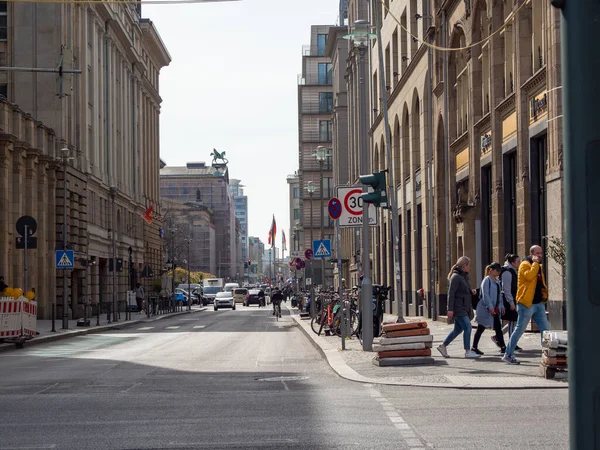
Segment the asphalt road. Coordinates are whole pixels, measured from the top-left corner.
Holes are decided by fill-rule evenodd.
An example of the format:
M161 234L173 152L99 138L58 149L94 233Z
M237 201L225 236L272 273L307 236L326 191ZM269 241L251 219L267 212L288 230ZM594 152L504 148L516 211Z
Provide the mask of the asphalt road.
M568 449L567 392L562 390L506 391L469 391L403 388L353 383L337 377L287 314L278 323L267 309L239 307L235 310L204 311L104 333L78 337L0 354L0 450L17 449L400 449L428 448L447 449Z

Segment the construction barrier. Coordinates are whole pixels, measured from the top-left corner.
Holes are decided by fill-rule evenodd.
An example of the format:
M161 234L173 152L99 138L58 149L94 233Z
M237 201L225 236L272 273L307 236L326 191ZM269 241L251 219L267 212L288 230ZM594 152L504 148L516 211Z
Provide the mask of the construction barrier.
M31 301L24 297L16 299L9 297L0 297L0 338L6 338L33 337L36 333L37 307L37 302Z

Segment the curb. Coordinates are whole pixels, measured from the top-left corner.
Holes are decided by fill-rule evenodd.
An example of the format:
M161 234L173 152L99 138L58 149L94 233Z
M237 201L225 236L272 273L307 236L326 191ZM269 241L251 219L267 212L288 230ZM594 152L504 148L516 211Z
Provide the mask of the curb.
M209 308L203 307L197 310L176 312L151 318L123 321L115 323L74 330L71 332L47 335L42 337L37 337L25 342L25 347L62 340L72 337L97 333L112 330L116 330L129 327L135 325L146 323L150 323L168 318L186 314L191 314L203 311ZM4 344L0 344L0 353L13 350L18 350L14 344L10 343L6 343Z
M476 385L472 385L468 383L449 383L445 384L437 383L420 383L385 380L363 376L350 367L345 361L339 349L315 334L313 331L303 324L301 319L290 309L290 315L315 348L328 363L334 372L340 377L350 381L366 384L371 384L425 388L448 389L492 390L557 389L568 389L568 383L548 381L550 380L534 379L538 381L547 381L549 385L535 385L530 383L516 384L508 386L500 386L490 385L486 386ZM325 342L319 342L320 338ZM524 377L519 376L519 378L528 378Z

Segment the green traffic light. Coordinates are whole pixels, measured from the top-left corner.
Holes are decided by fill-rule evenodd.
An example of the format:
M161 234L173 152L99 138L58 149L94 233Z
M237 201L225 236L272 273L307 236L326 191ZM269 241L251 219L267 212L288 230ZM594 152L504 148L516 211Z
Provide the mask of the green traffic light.
M360 196L363 202L373 204L377 207L380 207L383 203L385 208L387 205L387 196L385 191L386 187L386 175L384 170L373 174L360 176L360 182L373 188L373 192L364 193Z

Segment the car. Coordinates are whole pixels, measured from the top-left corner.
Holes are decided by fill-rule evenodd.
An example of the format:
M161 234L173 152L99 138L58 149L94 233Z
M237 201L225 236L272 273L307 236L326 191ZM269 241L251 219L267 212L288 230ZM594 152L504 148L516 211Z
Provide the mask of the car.
M185 289L176 288L174 293L174 297L176 302L181 302L186 305L189 297L189 293Z
M235 300L236 303L245 303L246 300L248 296L248 289L246 288L235 288L233 291L233 296Z
M222 287L218 286L204 286L202 290L203 304L204 307L208 304L212 304L214 303L214 299L218 293L222 291Z
M244 306L248 307L249 305L254 304L258 305L259 307L262 306L266 306L263 304L261 305L261 302L259 296L260 290L258 289L252 289L248 291L248 295L246 301L244 302Z
M217 311L221 307L229 307L233 310L237 309L236 308L236 304L234 300L233 296L231 292L218 292L214 300L214 310Z
M232 289L239 288L239 284L237 283L226 283L224 287L223 291L228 292L234 291Z

